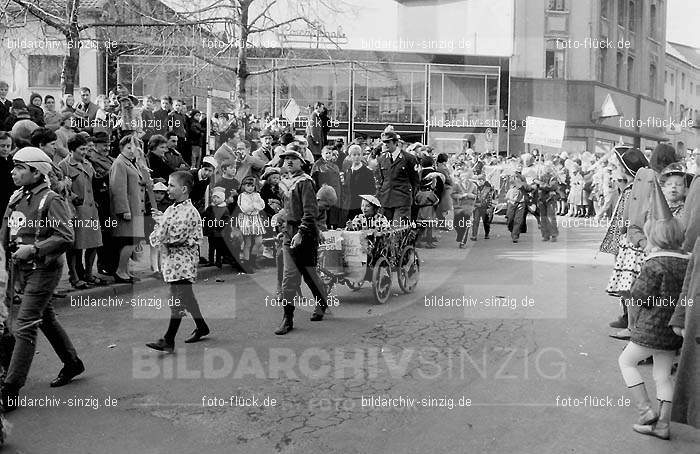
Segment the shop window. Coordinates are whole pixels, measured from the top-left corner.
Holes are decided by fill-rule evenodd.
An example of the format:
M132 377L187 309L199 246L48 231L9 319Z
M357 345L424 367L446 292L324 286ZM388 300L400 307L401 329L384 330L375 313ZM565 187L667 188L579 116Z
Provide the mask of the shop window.
M63 63L63 56L43 55L28 55L28 83L29 87L56 87L60 86L60 80ZM75 86L80 86L79 79L79 71L76 71L75 80L74 82Z
M547 42L547 48L545 52L545 77L549 79L564 79L565 52L564 49L557 49L555 41L551 40Z

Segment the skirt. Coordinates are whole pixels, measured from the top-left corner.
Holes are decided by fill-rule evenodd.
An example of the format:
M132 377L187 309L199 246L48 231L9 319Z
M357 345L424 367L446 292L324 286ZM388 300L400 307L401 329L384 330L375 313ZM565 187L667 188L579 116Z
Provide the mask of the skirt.
M634 281L639 274L643 263L647 255L647 253L634 247L629 241L625 235L621 235L619 243L619 249L615 261L614 267L606 288L606 292L613 296L623 296L623 294L629 292Z
M239 213L237 219L237 224L239 228L244 236L256 236L265 234L265 229L264 224L260 215L259 214L249 215L243 213Z

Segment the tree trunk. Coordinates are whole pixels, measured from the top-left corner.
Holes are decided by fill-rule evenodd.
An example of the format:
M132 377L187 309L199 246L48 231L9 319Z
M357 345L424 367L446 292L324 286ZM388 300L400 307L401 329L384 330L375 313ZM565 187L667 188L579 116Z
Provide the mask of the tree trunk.
M79 65L79 42L78 34L71 38L69 34L67 38L68 50L69 50L68 54L64 56L61 75L61 85L62 93L73 94L75 86L75 80Z
M235 88L235 102L234 111L237 116L243 113L247 101L246 82L248 77L247 62L247 49L248 27L249 12L250 0L244 0L240 2L240 16L239 20L240 32L238 35L237 50L236 81Z

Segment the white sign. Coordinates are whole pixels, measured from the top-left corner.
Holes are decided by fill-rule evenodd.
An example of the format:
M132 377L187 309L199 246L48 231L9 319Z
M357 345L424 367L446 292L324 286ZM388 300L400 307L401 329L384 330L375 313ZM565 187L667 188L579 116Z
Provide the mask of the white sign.
M563 143L565 128L565 121L528 116L526 119L526 127L524 143L534 144L556 148L561 148Z
M284 118L288 120L290 123L294 123L297 118L301 112L301 110L296 102L293 98L290 98L284 108L282 113Z
M211 92L211 96L215 97L228 99L230 95L230 93L231 92L217 89L212 89Z
M620 116L621 114L615 105L612 98L611 94L607 94L607 95L601 107L601 111L600 116L602 118L606 118Z

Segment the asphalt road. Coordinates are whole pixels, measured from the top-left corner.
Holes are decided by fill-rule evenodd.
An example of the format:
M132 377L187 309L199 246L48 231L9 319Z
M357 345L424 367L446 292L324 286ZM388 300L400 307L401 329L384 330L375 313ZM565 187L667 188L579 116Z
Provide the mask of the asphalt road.
M181 342L194 326L188 317L183 322L175 355L159 355L143 345L163 335L169 314L166 287L123 297L122 307L75 307L68 298L57 310L88 370L69 386L54 390L47 386L61 365L43 336L39 341L37 354L24 392L42 407L24 407L7 416L13 426L4 452L33 454L50 453L477 453L700 453L700 431L674 424L670 443L632 433L635 411L628 400L616 360L625 343L608 338L607 323L619 313L615 302L603 292L612 263L610 256L594 254L604 228L591 226L563 229L558 243L542 243L531 219L530 232L515 246L502 225L495 225L491 240L480 239L464 250L457 249L453 232L443 232L438 249L420 251L422 265L420 285L412 295L401 294L394 278L395 294L385 306L374 305L369 287L355 292L340 287L337 305L323 322L309 322L310 308L298 307L293 332L281 338L272 334L281 319L281 309L272 305L276 278L271 268L250 276L228 274L196 283L195 291L212 331L210 338L194 345ZM650 366L643 369L653 395ZM447 299L461 306L444 307Z

